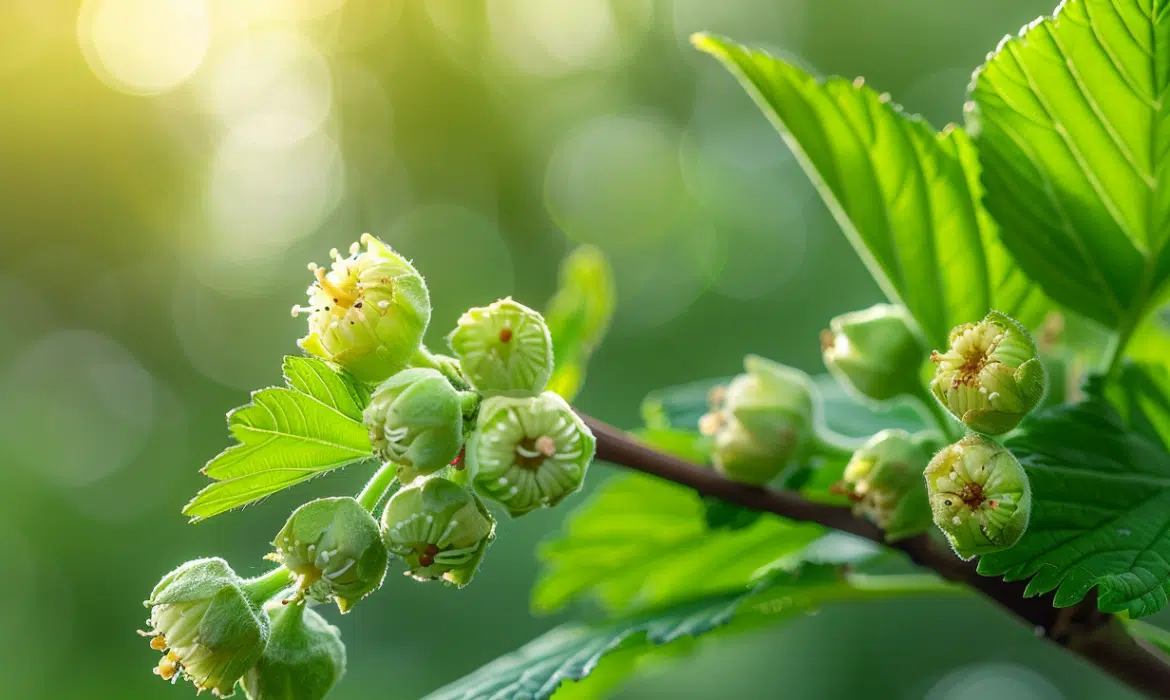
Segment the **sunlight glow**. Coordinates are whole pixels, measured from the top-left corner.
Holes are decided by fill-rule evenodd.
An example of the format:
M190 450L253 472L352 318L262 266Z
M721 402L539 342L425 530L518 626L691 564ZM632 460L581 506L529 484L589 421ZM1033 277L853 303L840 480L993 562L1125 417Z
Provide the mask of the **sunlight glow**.
M112 88L132 94L158 94L174 89L188 79L202 64L210 43L211 29L205 0L170 0L163 2L152 0L84 0L78 19L78 37L86 59L93 71Z

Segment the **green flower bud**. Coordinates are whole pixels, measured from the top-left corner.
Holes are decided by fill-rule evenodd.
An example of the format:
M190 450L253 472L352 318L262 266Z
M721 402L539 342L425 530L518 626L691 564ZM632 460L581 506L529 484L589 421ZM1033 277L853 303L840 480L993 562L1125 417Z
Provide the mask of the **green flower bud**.
M373 394L363 414L364 423L368 427L375 452L381 459L400 465L399 479L408 484L415 476L430 474L448 465L456 458L463 444L463 416L461 395L439 371L426 368L412 368L401 371L381 384Z
M462 369L471 384L483 395L498 394L520 396L532 395L543 391L553 371L553 350L551 336L543 317L537 312L514 301L509 297L487 306L470 309L459 319L457 327L449 336L449 344L460 361Z
M273 618L271 635L267 647L257 663L240 681L246 695L251 700L322 700L345 673L346 665L345 647L341 640L339 630L304 603L296 604L269 606Z
M1004 433L1014 428L1043 398L1047 383L1045 370L1037 355L1037 349L1030 335L1020 324L1001 313L993 311L981 323L961 325L952 330L949 339L949 349L944 353L933 352L930 359L938 365L935 377L931 384L932 393L949 411L972 430L993 435Z
M298 591L316 600L335 599L341 612L346 613L360 600L381 586L387 569L388 555L381 541L378 525L374 518L351 497L334 497L312 501L296 509L274 539L275 554L270 557L298 576Z
M1011 547L1021 538L1027 526L1031 509L1031 498L1029 482L1025 471L1010 451L989 438L978 434L970 434L957 443L944 448L933 459L925 470L925 478L935 524L945 533L957 554L964 559Z
M888 540L894 541L923 532L928 529L931 521L931 511L921 475L932 454L927 446L904 430L890 429L878 433L854 453L844 472L839 489L854 502L853 513L868 519L884 530Z
M469 438L465 455L473 486L481 494L504 505L514 518L541 507L552 507L581 487L594 454L596 441L588 427L560 396L550 391L535 397L524 398L492 397L481 403L476 429Z
M884 401L900 396L913 394L918 386L919 371L927 352L912 329L911 319L903 307L885 304L878 304L868 309L839 316L830 321L830 330L821 334L824 363L826 367L843 386L868 399Z
M150 631L142 634L151 638L150 647L165 654L155 669L156 674L172 682L180 676L192 682L200 691L207 690L220 697L232 696L235 684L259 659L269 638L269 620L262 608L263 601L252 600L245 582L220 558L210 558L187 562L164 577L155 588L146 604L151 610L149 621Z
M482 502L468 490L444 478L432 476L399 491L389 500L382 514L382 537L386 548L393 554L403 558L409 568L407 574L419 580L433 580L441 578L460 587L470 582L489 544L494 537L494 520Z
M805 456L814 443L813 420L813 402L810 383L804 373L750 354L744 362L747 373L734 378L724 391L715 396L713 412L703 417L700 429L714 438L712 456L716 470L735 480L751 484L763 484L776 477L796 460Z
M370 234L363 234L360 241L367 246L364 253L357 242L350 247L350 256L343 258L335 249L330 253L334 261L329 272L313 263L309 266L317 281L308 288L308 307L295 306L292 314L308 313L309 333L297 343L309 353L336 363L364 382L377 383L404 369L418 348L430 319L431 307L427 288L423 279L410 263Z

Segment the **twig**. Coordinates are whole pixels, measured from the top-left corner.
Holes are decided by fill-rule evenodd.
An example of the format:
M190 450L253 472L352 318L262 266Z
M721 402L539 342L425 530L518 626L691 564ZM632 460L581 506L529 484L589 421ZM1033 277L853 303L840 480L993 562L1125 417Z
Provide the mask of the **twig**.
M1076 654L1132 688L1148 696L1170 700L1170 658L1131 636L1114 616L1100 612L1092 594L1073 607L1053 608L1053 594L1025 598L1025 583L980 576L972 563L960 560L925 534L886 544L881 530L866 520L853 516L849 509L808 501L795 493L745 485L723 477L719 473L653 449L613 426L581 414L597 439L597 459L663 478L749 509L776 514L794 520L813 522L902 550L915 563L947 579L970 586L1035 630L1036 635Z

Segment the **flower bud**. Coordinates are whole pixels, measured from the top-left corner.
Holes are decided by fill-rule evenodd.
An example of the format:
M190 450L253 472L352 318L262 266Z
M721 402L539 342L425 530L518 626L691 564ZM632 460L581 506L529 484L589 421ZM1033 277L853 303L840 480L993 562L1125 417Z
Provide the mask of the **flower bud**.
M924 471L934 522L947 536L956 553L964 559L1011 547L1021 538L1027 526L1031 509L1031 498L1029 482L1025 471L1010 451L989 438L978 434L971 434L956 443L944 448L936 455Z
M304 603L269 606L273 618L271 635L267 647L257 663L241 680L245 695L251 700L322 700L345 673L346 665L345 647L341 640L339 630Z
M735 480L751 484L766 483L781 473L784 469L807 453L813 442L813 406L810 383L804 373L750 354L745 359L746 374L735 377L723 392L718 393L712 413L703 417L700 429L714 437L712 456L716 470Z
M463 444L463 420L460 394L439 371L427 368L411 368L400 372L384 382L376 389L363 413L363 421L368 428L375 453L384 461L390 461L400 466L399 479L406 484L416 476L433 473L451 463L457 456Z
M924 532L931 523L931 512L921 474L931 455L928 447L903 430L890 429L879 432L855 452L845 469L839 488L854 503L853 512L870 520L885 532L887 540L893 541Z
M468 490L444 478L432 476L399 491L389 500L382 514L382 537L386 548L393 554L403 558L409 568L408 574L419 580L433 580L441 578L460 587L470 582L494 534L494 520L482 502Z
M869 399L883 401L914 393L918 385L919 371L927 352L912 329L909 314L900 306L879 304L865 310L841 315L830 321L830 330L821 334L824 365L842 385Z
M541 507L552 507L581 487L594 454L596 440L588 427L560 396L551 392L544 392L538 396L525 398L494 397L486 399L481 405L476 428L469 439L465 455L473 486L481 494L504 505L514 518Z
M377 521L351 497L334 497L312 501L296 509L274 539L275 554L270 557L298 576L298 591L317 600L335 599L341 612L347 613L355 603L381 586L388 564L388 554L382 544Z
M150 631L142 634L150 637L150 647L165 654L154 671L165 680L173 680L180 676L192 682L200 691L207 690L220 697L232 696L235 684L259 659L269 638L269 621L260 601L252 601L246 589L246 583L220 558L210 558L187 562L163 578L155 588L146 604L151 610L149 621Z
M364 253L357 242L350 247L350 256L344 258L335 250L331 251L333 262L330 270L309 265L317 280L308 289L309 305L293 307L293 315L308 313L309 333L297 343L307 352L336 363L366 383L378 383L403 369L418 349L430 319L431 308L427 288L423 279L410 263L370 234L364 234L360 241L367 246Z
M527 396L543 391L553 371L553 348L550 333L544 319L538 312L507 298L485 307L473 308L463 314L449 338L450 346L460 361L462 369L469 381L481 394Z
M955 416L972 430L993 435L1004 433L1014 428L1043 398L1047 383L1045 370L1037 355L1037 349L1029 334L1020 324L1001 313L993 311L980 323L961 325L952 330L949 339L949 349L944 353L933 352L930 359L938 365L931 389L936 398Z

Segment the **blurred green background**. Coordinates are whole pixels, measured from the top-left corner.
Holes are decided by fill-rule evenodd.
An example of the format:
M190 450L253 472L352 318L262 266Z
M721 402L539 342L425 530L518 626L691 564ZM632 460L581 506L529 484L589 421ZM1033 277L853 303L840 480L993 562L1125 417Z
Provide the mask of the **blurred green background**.
M317 494L356 492L369 470L355 467L198 526L187 526L178 509L205 483L197 468L228 443L223 415L256 388L278 382L280 360L303 330L288 314L310 280L304 266L369 230L413 258L430 283L435 306L430 342L436 346L464 308L508 294L540 306L553 290L557 262L575 240L599 244L615 263L620 301L611 336L595 357L579 406L620 425L633 425L639 399L650 389L733 371L748 350L820 372L817 334L831 316L878 301L877 290L778 137L728 74L687 45L688 34L703 28L766 47L817 72L861 76L937 126L958 118L969 73L1003 34L1052 9L1050 0L4 0L0 5L0 329L0 573L0 698L192 698L190 685L168 686L150 674L157 657L135 633L146 614L140 603L161 574L188 558L218 553L248 575L262 570L266 544L292 507ZM947 599L831 608L773 631L705 645L694 659L629 683L621 698L1113 698L1125 692L978 601ZM350 674L333 698L416 699L556 624L528 613L536 541L557 528L578 497L562 508L506 523L475 585L461 592L394 577L352 616L332 616L350 648Z

